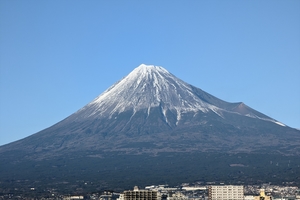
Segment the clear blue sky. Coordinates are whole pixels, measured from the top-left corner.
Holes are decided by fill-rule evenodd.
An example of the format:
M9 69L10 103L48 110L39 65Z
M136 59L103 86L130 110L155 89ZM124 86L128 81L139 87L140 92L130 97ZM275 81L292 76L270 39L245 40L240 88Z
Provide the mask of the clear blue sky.
M232 1L200 1L196 0L182 1L175 0L155 1L100 1L48 0L42 1L0 0L0 145L5 144L29 136L58 122L76 111L91 101L118 80L125 76L142 63L162 66L181 79L211 94L229 102L243 102L249 106L275 119L295 128L300 128L300 0Z

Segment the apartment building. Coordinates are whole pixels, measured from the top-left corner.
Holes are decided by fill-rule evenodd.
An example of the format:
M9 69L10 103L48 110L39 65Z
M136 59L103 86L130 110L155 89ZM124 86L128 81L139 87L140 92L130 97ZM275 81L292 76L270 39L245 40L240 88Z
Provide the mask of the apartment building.
M132 190L126 191L124 191L123 195L124 200L157 200L157 191L145 190L139 190L138 187L135 187L133 191Z
M244 190L243 186L225 185L219 185L217 186L209 186L208 189L208 199L211 200L244 200Z

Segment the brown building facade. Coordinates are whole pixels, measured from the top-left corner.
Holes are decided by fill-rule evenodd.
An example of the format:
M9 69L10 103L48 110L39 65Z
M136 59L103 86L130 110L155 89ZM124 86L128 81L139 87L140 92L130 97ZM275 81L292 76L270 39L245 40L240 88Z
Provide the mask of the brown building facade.
M136 188L132 191L124 191L124 200L157 200L157 191L143 190L139 190L139 189L135 187Z

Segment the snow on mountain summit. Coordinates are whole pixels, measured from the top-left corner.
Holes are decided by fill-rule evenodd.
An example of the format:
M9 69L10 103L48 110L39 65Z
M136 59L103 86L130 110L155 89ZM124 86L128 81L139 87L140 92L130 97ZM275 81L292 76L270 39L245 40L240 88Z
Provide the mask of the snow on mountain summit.
M281 123L248 107L242 103L229 103L215 97L183 81L172 74L162 67L158 66L141 64L125 77L113 85L96 98L90 103L75 113L75 118L110 118L126 111L132 111L132 117L137 112L141 110L147 110L148 116L153 108L159 108L167 123L168 121L166 112L170 111L176 115L177 120L176 124L179 122L183 113L193 112L194 113L200 112L204 113L213 112L218 116L223 118L223 112L232 113L252 118L257 118L263 120L270 121L283 126Z
M210 110L216 111L218 108L208 103L201 100L198 96L194 94L192 86L179 79L162 67L158 66L141 64L125 77L116 83L105 91L93 101L85 107L92 107L93 111L88 115L104 115L108 114L111 116L115 113L119 113L131 109L135 111L145 108L149 110L153 107L162 106L163 110L169 109L174 111L175 109L179 116L181 112L198 111L206 112Z

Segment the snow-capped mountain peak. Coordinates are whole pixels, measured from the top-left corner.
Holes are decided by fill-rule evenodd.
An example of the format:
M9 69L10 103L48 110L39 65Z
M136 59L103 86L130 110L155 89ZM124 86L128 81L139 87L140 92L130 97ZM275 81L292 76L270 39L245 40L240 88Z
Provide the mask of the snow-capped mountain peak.
M142 64L136 68L124 78L117 82L90 103L60 122L32 136L8 146L7 150L16 149L23 145L23 149L33 149L33 152L47 152L41 157L45 158L49 155L60 151L84 150L106 152L111 151L144 153L149 152L174 152L211 151L246 152L251 151L255 152L264 151L266 145L271 145L273 149L283 149L286 153L299 152L299 132L251 108L243 103L229 103L214 96L181 80L162 67Z

